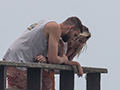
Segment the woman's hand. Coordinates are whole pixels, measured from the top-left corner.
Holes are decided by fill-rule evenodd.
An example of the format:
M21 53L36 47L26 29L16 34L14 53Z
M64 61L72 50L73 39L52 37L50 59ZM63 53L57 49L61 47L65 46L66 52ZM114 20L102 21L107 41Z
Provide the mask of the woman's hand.
M82 78L83 72L82 68L79 62L73 61L69 61L69 60L64 64L75 66L77 66L78 70L78 77L80 77L81 76Z
M83 70L80 64L77 65L78 71L78 75L77 73L78 77L82 77L83 73Z
M34 60L35 62L42 63L47 63L47 58L41 55L37 56L36 56Z

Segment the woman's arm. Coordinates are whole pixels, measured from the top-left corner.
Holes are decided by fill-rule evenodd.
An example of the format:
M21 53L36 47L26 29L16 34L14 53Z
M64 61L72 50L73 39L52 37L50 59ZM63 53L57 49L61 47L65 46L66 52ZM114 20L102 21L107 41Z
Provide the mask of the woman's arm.
M68 48L67 54L66 54L70 62L71 61L72 61L75 56L77 55L76 50L77 49L71 48L69 50Z
M82 78L83 72L81 65L80 66L79 62L73 61L68 61L64 64L69 65L77 66L78 70L78 77L80 77L81 76Z
M64 64L70 65L77 66L78 70L78 77L82 76L83 75L83 71L81 65L78 63L80 62L72 61L74 57L75 57L77 53L76 54L76 49L72 48L70 48L67 50L67 54L65 55L67 55L69 60ZM59 42L59 43L61 47L61 49L59 49L59 52L63 52L63 50L64 44L63 46L61 42Z

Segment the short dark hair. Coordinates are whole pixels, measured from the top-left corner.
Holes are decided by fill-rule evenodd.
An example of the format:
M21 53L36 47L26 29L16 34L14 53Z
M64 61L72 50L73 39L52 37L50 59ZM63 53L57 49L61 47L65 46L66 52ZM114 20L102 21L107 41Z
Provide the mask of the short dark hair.
M69 25L74 25L74 30L76 30L80 29L81 34L83 31L83 26L81 20L77 17L70 17L68 18L64 21L64 24Z

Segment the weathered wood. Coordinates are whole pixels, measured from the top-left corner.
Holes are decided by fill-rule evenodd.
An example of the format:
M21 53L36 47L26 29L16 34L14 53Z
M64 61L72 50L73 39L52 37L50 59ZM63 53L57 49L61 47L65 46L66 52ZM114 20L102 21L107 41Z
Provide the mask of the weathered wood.
M60 90L74 90L74 71L60 71Z
M100 90L100 80L101 76L100 73L88 73L87 76L87 85L86 83L87 87L87 90Z
M60 74L60 90L73 90L74 88L74 74L77 73L78 73L77 67L75 66L63 65L53 64L37 63L24 63L12 62L0 61L0 90L7 90L5 89L6 83L6 66L15 67L24 67L28 68L27 74L28 78L27 76L27 81L28 87L27 85L27 90L42 90L42 73L41 75L42 69L46 69L55 70L57 74ZM88 67L81 67L83 68L83 72L86 73L87 73L87 90L100 90L100 77L101 73L106 73L108 72L106 68L102 68Z
M8 90L25 90L23 89L5 89Z
M52 64L38 63L25 63L11 62L0 61L0 65L10 66L19 67L23 67L36 68L52 69L55 70L74 70L74 73L78 73L77 67L75 66L64 65ZM87 72L92 73L107 73L107 69L105 68L100 68L86 67L82 67L83 69L84 74L85 73L89 73Z
M42 90L42 69L38 68L28 68L27 71L27 90Z
M6 90L6 66L0 66L0 90Z

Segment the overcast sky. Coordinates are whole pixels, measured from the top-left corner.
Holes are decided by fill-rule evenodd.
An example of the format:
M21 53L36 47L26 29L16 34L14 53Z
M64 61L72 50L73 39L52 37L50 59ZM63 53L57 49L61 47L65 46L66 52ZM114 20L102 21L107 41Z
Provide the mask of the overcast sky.
M2 58L10 44L31 24L37 22L42 19L50 19L54 20L59 23L60 23L70 16L76 16L80 18L83 23L84 24L88 27L92 35L92 36L87 43L87 51L82 53L79 58L75 57L74 60L79 61L82 66L93 67L107 68L109 72L107 73L109 74L102 74L101 81L101 90L120 90L120 60L120 32L119 28L120 24L120 0L0 0L0 52L0 58L2 61ZM78 78L76 74L75 79L75 90L86 90L86 82L84 77L85 75L81 78ZM59 90L59 79L57 75L56 78L56 90Z

